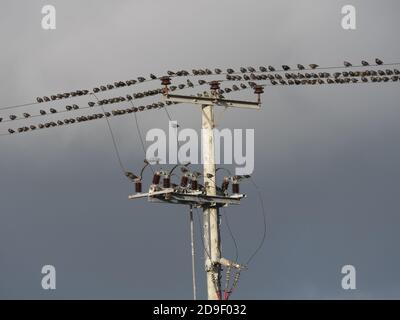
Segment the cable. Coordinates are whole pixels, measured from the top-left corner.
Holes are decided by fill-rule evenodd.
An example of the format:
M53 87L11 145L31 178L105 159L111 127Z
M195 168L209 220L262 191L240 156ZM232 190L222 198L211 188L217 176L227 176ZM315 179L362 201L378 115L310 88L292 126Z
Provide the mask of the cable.
M308 68L300 69L296 68L288 70L281 69L277 69L273 71L267 71L263 72L259 71L253 72L254 74L275 72L294 71L320 70L341 69L345 68L347 69L365 67L379 67L400 65L400 63L383 63L379 65L377 64L371 64L367 66L359 65L355 65L350 68L347 68L343 66L333 66L312 68ZM239 72L228 73L226 72L222 72L218 74L214 73L208 74L191 74L183 75L185 74L180 75L174 74L176 75L170 75L171 78L182 77L212 76L219 75L240 75L245 73ZM29 106L37 104L42 104L37 102L28 103L16 105L12 105L0 107L0 110L4 110L17 108ZM147 79L141 82L136 82L135 84L145 83L161 79L161 77L157 77L154 79ZM107 89L106 91L124 88L128 86L115 87L114 85L112 89ZM67 98L61 98L63 100L80 97L81 96L71 96Z
M118 161L120 167L124 175L126 171L127 172L122 162L121 158L114 135L113 131L109 122L109 120L105 113L103 106L101 106L101 108L102 110L107 123L110 134L114 148ZM98 100L97 96L94 94L93 94L96 99Z
M250 176L250 180L254 186L257 192L257 193L260 203L262 209L263 221L263 235L259 245L257 248L247 261L245 265L248 266L249 264L252 260L258 253L264 244L266 237L267 229L266 214L263 199L260 191L259 188L252 178Z
M239 252L236 240L232 231L228 220L228 216L224 207L222 207L222 209L223 215L225 220L224 220L230 235L234 244L235 248L235 259L234 261L236 264L239 258Z

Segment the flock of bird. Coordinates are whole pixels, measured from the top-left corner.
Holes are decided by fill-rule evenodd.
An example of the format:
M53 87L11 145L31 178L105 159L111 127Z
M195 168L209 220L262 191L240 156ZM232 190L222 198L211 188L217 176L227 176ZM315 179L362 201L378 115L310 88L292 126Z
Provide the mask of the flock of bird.
M192 77L225 75L225 77L217 82L238 82L229 87L222 88L217 91L221 96L226 93L253 88L260 84L255 82L265 80L262 86L290 85L342 84L355 83L400 82L400 71L396 69L374 70L346 70L348 68L357 67L384 66L384 62L377 58L374 65L364 60L356 66L345 60L342 67L331 67L323 68L316 64L311 64L306 67L300 63L294 68L284 64L280 70L272 66L259 66L258 71L252 67L240 67L239 71L229 68L224 71L218 68L212 69L193 69L191 73L185 70L177 71L167 71L168 77ZM63 99L86 96L94 96L98 102L88 101L88 107L80 108L77 104L67 105L64 110L59 111L52 107L48 111L41 109L35 116L25 112L19 117L14 114L9 115L7 120L0 117L0 122L13 121L71 111L112 104L128 102L138 99L162 94L164 89L160 88L104 99L98 99L96 94L109 90L129 87L139 83L163 79L151 73L149 79L141 76L136 80L118 81L113 84L101 85L90 90L79 90L71 92L55 94L49 96L37 97L36 102L40 104ZM93 120L105 117L115 116L164 107L164 103L160 102L143 106L127 108L114 110L110 112L96 113L90 115L43 123L21 127L17 129L8 129L8 134L18 133ZM185 83L169 86L168 90L172 91L206 85L211 82L203 78L197 80L197 84L193 83L193 79L186 79ZM332 73L325 71L329 69L337 69L345 67L345 70L337 71Z

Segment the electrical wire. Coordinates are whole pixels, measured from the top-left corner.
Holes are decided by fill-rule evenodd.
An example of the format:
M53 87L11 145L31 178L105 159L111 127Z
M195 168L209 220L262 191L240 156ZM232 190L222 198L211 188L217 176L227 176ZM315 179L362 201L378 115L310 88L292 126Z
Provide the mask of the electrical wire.
M101 106L101 108L103 112L109 131L111 137L115 152L120 168L121 169L123 174L125 174L127 171L124 166L122 162L120 154L118 148L116 140L112 129L108 118L105 113L103 106ZM94 94L93 94L96 99L98 100L97 96Z
M262 211L263 221L263 235L261 240L260 243L256 249L250 256L245 265L246 265L246 268L254 258L259 252L263 246L264 245L267 233L267 228L266 213L263 200L260 189L259 188L252 178L251 177L249 178L256 190L258 196Z
M253 72L254 74L265 73L291 71L302 71L319 70L342 69L346 67L342 66L337 66L319 67L315 68L307 68L301 69L295 68L288 70L281 69L277 69L273 71L268 71L264 72L258 71ZM214 73L208 74L199 74L177 75L178 74L168 76L172 78L181 77L196 77L200 76L233 75L241 75L245 73L239 72L228 73L226 72L222 72L218 74ZM379 67L400 65L400 63L383 63L379 65L377 64L371 64L367 66L359 65L355 65L346 69L365 67ZM12 105L0 107L0 110L5 110L24 107L33 105L38 104L42 104L37 102L28 103L16 105ZM159 80L163 77L157 77L154 79L147 79L141 82L134 83L135 85L149 82ZM115 86L111 89L107 89L106 91L125 88L128 86L115 87ZM59 99L63 100L70 99L79 97L81 96L69 96L71 97Z
M222 206L222 210L224 218L225 223L232 240L235 248L235 257L234 262L237 263L239 258L239 252L237 242L235 238L229 223L228 216L226 213L226 209L223 207Z

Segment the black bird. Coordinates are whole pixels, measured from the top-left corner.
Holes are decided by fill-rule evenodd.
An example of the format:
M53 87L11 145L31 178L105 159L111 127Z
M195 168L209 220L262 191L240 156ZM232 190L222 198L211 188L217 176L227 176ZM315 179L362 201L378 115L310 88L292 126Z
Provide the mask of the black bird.
M15 131L11 129L8 129L8 132L11 134L15 133Z
M206 82L205 80L198 80L199 85L203 85L207 83Z
M350 62L344 61L344 66L347 67L351 67L352 65Z
M298 69L300 70L304 70L306 68L301 64L297 64Z
M256 72L256 71L253 67L249 67L247 68L249 72Z
M0 122L2 122L3 118L0 117Z
M361 64L364 66L369 66L369 63L367 61L363 60L362 62L361 60Z
M236 73L235 72L233 69L229 68L228 70L227 68L227 73L230 74Z
M236 85L233 85L232 88L234 91L238 91L239 89L240 88Z
M14 120L18 117L14 115L10 115L9 118L12 120Z
M332 84L335 82L331 79L329 77L327 80L327 83Z
M36 99L38 103L43 103L44 102L42 98L41 97L37 97L37 99Z
M108 84L107 87L107 89L111 90L115 88L114 87L112 84Z
M180 84L179 83L178 88L181 89L185 88L185 84Z
M43 124L39 124L38 126L41 130L42 129L45 127Z
M286 71L291 69L290 68L288 65L287 65L282 65L282 69Z
M222 73L222 70L218 68L214 69L214 71L217 75L218 74Z
M27 113L23 113L23 115L25 118L29 118L30 116L31 115Z
M138 81L140 82L144 82L146 79L143 77L138 77Z
M375 61L377 65L382 65L383 63L383 61L377 58L376 57Z
M71 111L72 110L72 106L67 105L66 108L67 111Z
M79 106L75 104L73 106L74 111L75 110L79 109Z
M364 82L368 82L368 78L364 77L363 77L360 79Z
M247 69L243 67L241 67L240 70L242 73L246 73L247 71Z
M36 126L32 125L30 127L31 130L35 130L36 128Z
M267 68L263 66L260 66L259 69L261 72L267 72Z
M194 85L188 78L187 83L188 87L194 87Z
M212 71L210 69L206 68L205 71L206 74L208 75L212 75Z
M50 98L52 99L50 100L54 100L53 101L57 99L57 96L56 95L52 95Z
M319 65L315 64L311 64L309 65L311 69L315 69L319 67Z
M167 74L171 76L175 75L175 72L171 71L167 71Z
M272 72L276 70L275 69L273 66L268 66L268 70Z
M157 79L157 78L154 74L150 74L150 78L153 79Z
M46 111L42 110L40 110L40 114L42 115L46 115Z
M397 69L395 69L393 70L395 75L400 75L400 71Z
M50 100L50 98L46 96L44 96L43 99L45 102L49 102Z
M89 107L91 107L95 106L95 102L88 102Z
M58 111L53 108L50 108L50 112L54 114L54 113L58 113L56 112Z

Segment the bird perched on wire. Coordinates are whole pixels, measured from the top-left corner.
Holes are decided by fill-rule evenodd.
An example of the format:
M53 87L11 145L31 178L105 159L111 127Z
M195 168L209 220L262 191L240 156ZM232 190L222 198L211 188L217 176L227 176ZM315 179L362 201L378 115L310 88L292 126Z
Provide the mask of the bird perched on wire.
M30 116L31 115L27 113L23 113L24 118L29 118Z
M150 78L154 80L158 78L153 74L150 74Z
M16 132L12 129L8 129L8 131L11 135L12 134Z
M315 69L319 67L319 65L315 64L311 64L309 65L311 69Z
M304 70L306 68L301 64L297 64L298 69L300 70Z
M58 111L53 108L50 108L50 112L54 114L54 113L58 113L56 112Z
M272 66L268 66L268 70L272 72L276 71L274 70L276 69Z
M282 69L286 71L290 70L290 67L287 65L282 65Z
M369 63L367 61L363 60L361 62L362 66L369 66Z
M214 71L216 74L221 74L222 72L222 70L218 68L215 68Z
M37 99L36 99L38 103L43 103L44 101L41 97L37 97Z
M383 63L383 61L378 58L376 58L375 61L377 65L382 65Z
M346 61L344 61L344 66L347 67L351 67L352 65L350 62Z
M247 69L243 67L241 67L240 70L242 73L246 73L247 71Z
M261 72L267 72L267 68L263 66L260 66L259 69Z
M10 120L15 120L17 117L18 116L12 115L9 116Z

